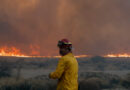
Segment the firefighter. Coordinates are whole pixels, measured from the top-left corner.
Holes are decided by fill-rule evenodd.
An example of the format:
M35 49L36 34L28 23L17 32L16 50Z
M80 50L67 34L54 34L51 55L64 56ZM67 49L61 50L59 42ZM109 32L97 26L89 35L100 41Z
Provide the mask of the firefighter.
M59 41L57 46L59 47L59 52L62 57L59 59L57 67L55 71L49 74L49 78L54 79L58 79L57 89L55 90L78 90L78 63L76 59L72 53L72 44L69 40L65 39L61 39L63 40Z

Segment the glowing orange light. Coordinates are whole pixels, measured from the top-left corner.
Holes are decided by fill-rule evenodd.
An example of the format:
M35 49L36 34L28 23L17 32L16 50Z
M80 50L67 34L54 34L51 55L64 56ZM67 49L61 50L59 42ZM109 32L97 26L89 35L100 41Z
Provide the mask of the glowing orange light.
M0 56L10 56L23 57L28 57L26 55L21 53L20 50L14 47L9 48L5 46L1 48L0 49Z
M16 47L10 47L10 48L6 46L0 48L0 56L14 56L14 57L41 57L41 58L60 58L61 56L40 56L40 55L38 55L39 53L38 51L34 53L35 50L32 50L32 53L35 54L35 56L32 55L32 56L26 55L26 54L21 53L21 50L16 48ZM104 55L104 57L130 57L130 54L124 53L124 54L107 54L107 55ZM85 57L92 57L90 55L77 55L77 56L75 56L76 58L85 58ZM33 48L33 47L32 47ZM37 54L37 55L36 55Z
M7 46L5 46L0 48L0 56L13 56L13 57L38 57L38 58L59 58L60 56L40 56L38 51L35 50L36 48L32 47L32 51L31 54L33 54L32 56L27 55L22 53L22 54L20 49L17 49L16 47L7 47ZM34 55L34 56L33 56Z
M89 55L78 55L74 57L78 58L82 58L89 57Z
M125 53L123 54L110 54L103 56L106 57L130 57L130 54Z

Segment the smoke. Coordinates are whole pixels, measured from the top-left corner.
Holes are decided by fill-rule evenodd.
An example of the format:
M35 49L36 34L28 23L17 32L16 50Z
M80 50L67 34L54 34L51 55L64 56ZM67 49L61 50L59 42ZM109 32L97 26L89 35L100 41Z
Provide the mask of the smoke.
M36 53L40 53L40 55L58 55L57 41L63 38L67 38L71 40L73 44L75 54L80 54L101 55L111 53L130 53L130 35L129 37L130 32L129 27L130 29L130 0L0 0L0 47L5 46L14 46L21 49L21 51L31 56L31 52Z

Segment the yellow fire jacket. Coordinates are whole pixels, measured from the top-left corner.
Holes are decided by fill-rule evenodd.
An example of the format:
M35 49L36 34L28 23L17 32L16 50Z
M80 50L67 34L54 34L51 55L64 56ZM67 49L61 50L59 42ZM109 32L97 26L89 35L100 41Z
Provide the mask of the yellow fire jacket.
M78 90L78 63L76 59L73 55L74 54L70 53L62 57L61 58L59 61L56 69L55 72L50 73L50 78L54 79L58 79L58 81L57 90Z

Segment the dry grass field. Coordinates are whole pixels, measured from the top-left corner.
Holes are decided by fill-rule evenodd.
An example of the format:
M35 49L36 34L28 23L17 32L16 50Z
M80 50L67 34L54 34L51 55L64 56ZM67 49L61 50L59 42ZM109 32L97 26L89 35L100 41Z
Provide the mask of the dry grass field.
M30 58L10 57L0 57L0 90L55 90L56 86L57 80L52 80L48 78L48 74L53 71L54 71L58 62L58 58ZM77 58L79 65L79 90L129 90L130 88L130 58L105 58L98 56L94 57L88 58Z

